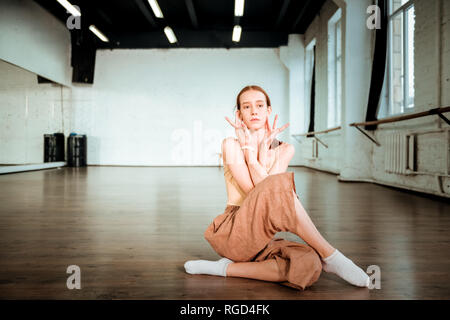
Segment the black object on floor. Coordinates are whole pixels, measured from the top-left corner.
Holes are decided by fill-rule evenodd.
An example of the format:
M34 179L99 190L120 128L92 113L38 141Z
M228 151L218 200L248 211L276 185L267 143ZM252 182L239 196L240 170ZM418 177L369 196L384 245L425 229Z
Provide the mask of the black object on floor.
M44 162L65 161L65 138L63 133L56 133L52 134L44 134Z
M87 135L72 135L68 137L68 166L73 167L80 167L87 166Z

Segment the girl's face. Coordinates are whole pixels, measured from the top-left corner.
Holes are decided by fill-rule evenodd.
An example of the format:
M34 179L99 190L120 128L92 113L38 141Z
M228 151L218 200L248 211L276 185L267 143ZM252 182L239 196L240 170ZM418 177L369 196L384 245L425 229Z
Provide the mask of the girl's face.
M256 90L249 90L240 95L240 117L246 125L250 130L256 130L264 127L266 119L270 115L271 111L271 106L267 106L265 95L261 92Z

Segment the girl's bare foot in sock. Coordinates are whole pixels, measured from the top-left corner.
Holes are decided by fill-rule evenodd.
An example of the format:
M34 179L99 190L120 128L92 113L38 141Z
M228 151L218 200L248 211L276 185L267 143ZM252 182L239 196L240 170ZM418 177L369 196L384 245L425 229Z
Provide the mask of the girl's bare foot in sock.
M370 277L359 267L351 260L346 257L340 252L336 249L333 254L327 257L322 259L323 263L323 270L327 272L336 274L337 275L348 282L356 286L364 287L368 287L370 282Z
M227 258L222 258L216 261L202 260L193 260L187 261L184 265L186 272L190 274L204 274L222 276L226 277L226 271L229 264L234 262Z

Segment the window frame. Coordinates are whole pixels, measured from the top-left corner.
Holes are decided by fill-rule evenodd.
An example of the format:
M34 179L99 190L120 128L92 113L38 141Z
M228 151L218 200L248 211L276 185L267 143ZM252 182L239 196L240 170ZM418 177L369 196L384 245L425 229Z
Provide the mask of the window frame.
M389 0L387 4L388 6L388 20L387 24L388 28L388 50L387 73L387 96L386 107L387 109L383 117L390 117L398 115L402 115L414 112L415 105L413 96L412 107L408 107L409 95L409 67L408 69L409 59L408 44L409 40L408 35L408 25L407 12L413 7L415 11L415 0L410 0L406 2L394 11L392 12L392 0ZM393 81L392 78L393 76L391 71L392 63L392 20L400 14L403 14L402 29L402 50L403 55L402 60L403 76L403 105L402 107L403 111L393 113L393 105L391 101L392 94L391 85Z
M334 23L334 34L335 38L334 47L335 47L334 54L334 92L335 98L334 123L332 127L341 125L342 93L342 16L340 16L338 20ZM337 26L339 23L339 28L340 34L339 38L340 44L340 48L341 50L338 56L338 30ZM338 60L340 65L340 72L339 77L337 72ZM338 91L338 79L340 76L340 87Z
M328 65L327 72L328 81L327 82L328 89L327 114L327 119L326 124L327 128L332 128L341 125L342 119L341 115L342 111L342 66L343 54L342 31L342 25L343 17L341 7L329 18L327 29L328 35L327 48L328 54L327 63L332 65ZM340 65L340 75L338 75L338 61ZM339 38L338 35L338 24L340 33ZM339 80L340 87L338 91L338 79ZM338 56L338 47L341 48ZM338 46L338 39L340 40L340 45Z

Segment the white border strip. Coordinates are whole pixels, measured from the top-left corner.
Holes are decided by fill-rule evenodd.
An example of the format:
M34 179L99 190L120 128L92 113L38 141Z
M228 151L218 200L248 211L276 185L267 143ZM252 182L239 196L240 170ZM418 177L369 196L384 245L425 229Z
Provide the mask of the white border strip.
M49 163L36 164L20 165L4 166L0 166L0 174L19 172L38 170L44 169L55 168L63 166L66 166L67 162L47 162Z

